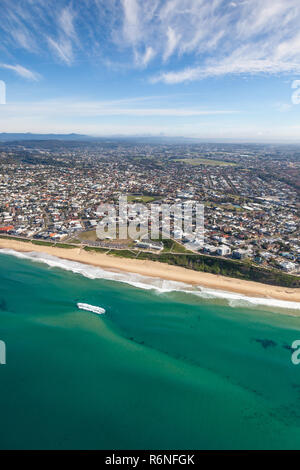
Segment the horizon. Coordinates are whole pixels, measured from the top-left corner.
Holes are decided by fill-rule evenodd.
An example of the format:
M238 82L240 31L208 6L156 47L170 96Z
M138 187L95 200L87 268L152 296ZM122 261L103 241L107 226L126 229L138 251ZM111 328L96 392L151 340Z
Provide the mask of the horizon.
M187 137L183 136L159 135L142 134L138 135L133 134L129 135L116 134L106 135L95 135L71 133L65 134L61 133L31 133L33 132L12 133L0 132L0 144L4 144L10 142L22 142L26 136L32 136L32 141L57 140L63 141L72 137L74 138L69 141L80 142L85 141L90 142L107 139L114 140L131 140L150 139L149 143L154 144L160 140L168 140L170 145L183 143L198 144L223 144L227 145L232 144L257 145L300 146L300 136L298 140L284 140L280 139L276 140L254 140L227 138L229 139L207 138ZM2 139L1 136L8 136L8 140Z
M6 85L6 100L0 98L0 132L17 133L64 134L74 133L106 138L150 136L252 143L300 143L299 131L300 39L298 28L300 16L300 6L297 0L255 0L251 2L222 0L212 2L185 0L154 1L151 8L138 0L113 0L108 4L102 0L85 0L78 5L66 0L57 0L53 6L39 0L34 3L20 0L13 5L8 0L4 0L2 9L3 21L0 26L1 53L0 66L0 81Z

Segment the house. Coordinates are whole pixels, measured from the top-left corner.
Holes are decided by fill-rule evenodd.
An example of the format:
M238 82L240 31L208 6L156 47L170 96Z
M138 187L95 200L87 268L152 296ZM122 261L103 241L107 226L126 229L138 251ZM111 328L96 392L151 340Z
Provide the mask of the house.
M296 264L291 262L281 262L280 264L279 262L279 266L285 271L288 272L292 271L296 269Z
M217 255L221 256L225 256L231 253L231 252L230 248L226 245L222 245L218 247L216 251Z
M232 252L232 258L234 259L238 259L240 260L246 258L248 255L248 251L246 250L241 249L237 249Z
M6 232L6 233L10 231L14 230L14 226L8 226L4 227L0 227L0 232Z
M163 249L163 243L161 242L156 242L149 239L144 239L140 240L135 240L135 245L136 247L150 250L155 250L159 251Z

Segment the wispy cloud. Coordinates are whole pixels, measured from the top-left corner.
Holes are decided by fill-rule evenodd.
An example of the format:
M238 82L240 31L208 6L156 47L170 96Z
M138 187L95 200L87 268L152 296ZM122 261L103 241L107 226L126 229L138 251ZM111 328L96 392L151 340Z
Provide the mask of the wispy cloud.
M66 7L59 11L57 15L58 37L56 40L51 37L47 37L47 40L50 47L60 60L70 66L73 61L74 56L73 49L73 43L78 43L78 40L74 24L76 14L70 7Z
M68 65L72 64L73 58L73 50L72 45L69 39L62 39L58 41L55 40L49 37L47 39L49 45L60 60L64 62Z
M165 62L171 55L172 55L176 48L181 38L181 34L176 34L175 30L170 26L168 26L167 33L167 42L165 50L163 54L163 58Z
M254 59L246 56L238 58L234 55L232 55L222 61L203 66L191 67L186 68L177 72L164 72L150 79L151 83L156 83L160 81L170 84L175 84L192 81L209 77L216 77L226 75L243 75L291 73L300 73L300 62L277 61L271 58L269 59Z
M34 81L38 81L41 77L38 73L32 71L18 64L16 65L4 64L0 64L0 68L5 69L11 70L19 76L26 79Z
M154 58L155 54L155 52L151 46L147 46L146 49L144 53L140 54L136 51L135 54L135 58L137 65L139 65L142 67L146 67L150 61Z
M71 37L76 37L75 26L74 28L75 12L69 7L65 7L67 8L63 8L63 9L59 15L58 20L58 22L62 30L66 36Z
M140 38L141 28L140 30L139 12L140 14L138 0L121 0L124 11L123 32L124 36L130 43L134 45Z
M235 114L239 111L227 109L203 109L195 107L164 106L160 107L148 106L140 106L145 102L150 100L149 96L131 99L106 101L99 102L95 101L59 100L50 100L41 102L27 103L10 103L6 105L5 112L7 116L15 115L46 116L90 117L109 116L163 116L176 117L226 115ZM158 98L153 97L153 102Z
M79 57L93 61L101 55L103 64L119 63L145 69L152 66L152 82L160 81L169 84L228 74L292 73L299 72L300 64L300 0L152 0L147 2L140 0L82 0L78 2L59 0L53 3L45 0L1 0L0 46L10 57L21 48L32 53L51 56L69 66Z
M193 64L182 69L161 71L150 79L154 83L159 81L169 84L174 84L229 74L257 74L300 73L300 36L298 29L300 18L300 3L296 0L258 0L234 2L217 1L210 2L213 13L209 18L207 14L207 7L200 1L197 8L188 10L199 22L199 27L194 29L194 33L190 33L186 30L192 21L186 23L186 28L180 27L181 39L176 46L180 54L193 51L195 53ZM171 0L167 3L168 15L173 11L177 0ZM203 54L203 49L206 45L208 53ZM203 28L203 21L205 17L206 21Z

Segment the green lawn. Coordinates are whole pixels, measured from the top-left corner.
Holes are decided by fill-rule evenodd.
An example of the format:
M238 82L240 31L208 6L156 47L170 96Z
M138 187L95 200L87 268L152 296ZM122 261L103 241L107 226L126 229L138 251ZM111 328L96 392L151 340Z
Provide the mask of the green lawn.
M132 195L128 195L127 198L128 202L131 203L146 203L153 202L156 198L152 196L143 196L145 195L140 196Z
M188 158L184 159L174 159L173 161L182 163L194 166L204 165L223 166L235 166L236 164L232 162L223 161L219 160L215 160L202 158Z
M165 252L180 253L192 253L191 251L187 249L181 244L174 240L170 239L165 239L167 240L163 240L164 248L162 252L165 253Z

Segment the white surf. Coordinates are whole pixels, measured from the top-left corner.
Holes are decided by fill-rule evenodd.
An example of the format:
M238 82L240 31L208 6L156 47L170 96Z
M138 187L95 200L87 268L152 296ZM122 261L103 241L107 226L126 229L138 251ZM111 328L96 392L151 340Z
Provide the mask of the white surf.
M119 272L113 272L97 267L63 259L45 253L31 252L20 252L10 249L0 249L0 253L14 256L21 259L27 259L32 261L45 263L49 266L64 269L84 276L90 279L103 279L125 283L141 289L150 290L154 290L160 293L177 292L192 294L207 300L222 299L231 307L244 307L248 308L267 307L289 310L300 310L300 302L285 301L272 298L256 297L252 297L237 293L206 288L201 286L193 286L182 282L170 281L158 278L131 273Z

